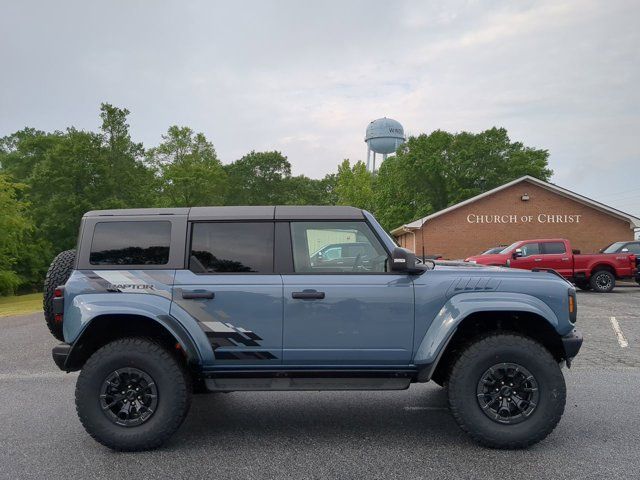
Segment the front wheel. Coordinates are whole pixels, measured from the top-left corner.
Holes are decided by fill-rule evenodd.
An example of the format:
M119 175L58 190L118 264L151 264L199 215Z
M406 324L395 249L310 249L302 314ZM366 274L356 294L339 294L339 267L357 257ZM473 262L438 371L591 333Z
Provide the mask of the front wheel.
M191 398L191 392L188 375L178 359L160 345L150 340L138 338L124 338L112 342L101 348L91 356L80 373L76 386L76 407L79 418L85 429L95 440L114 450L133 451L154 449L165 442L180 426L187 414Z
M539 343L527 337L516 334L494 334L478 340L463 350L453 366L448 386L448 396L451 413L459 426L480 444L493 448L509 449L524 448L541 441L556 427L564 411L566 392L564 378L558 364L551 354Z

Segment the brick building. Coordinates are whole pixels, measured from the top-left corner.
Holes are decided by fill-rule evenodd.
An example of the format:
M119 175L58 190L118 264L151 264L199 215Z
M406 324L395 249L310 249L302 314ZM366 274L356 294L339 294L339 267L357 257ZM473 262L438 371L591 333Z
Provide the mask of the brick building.
M489 248L531 238L565 238L571 241L574 249L578 249L585 253L595 252L613 242L634 239L634 229L640 228L640 219L565 189L529 176L525 176L423 218L397 228L391 232L401 246L410 249L420 256L423 252L428 255L441 255L447 259L460 259L481 253Z

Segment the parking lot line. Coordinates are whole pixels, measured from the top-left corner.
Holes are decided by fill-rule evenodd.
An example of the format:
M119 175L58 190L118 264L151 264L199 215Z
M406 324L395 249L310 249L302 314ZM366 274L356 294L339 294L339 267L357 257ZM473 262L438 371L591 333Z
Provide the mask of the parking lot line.
M621 348L626 348L628 347L628 343L625 337L624 336L622 331L616 318L616 317L611 316L610 319L612 326L613 329L615 333L619 344Z

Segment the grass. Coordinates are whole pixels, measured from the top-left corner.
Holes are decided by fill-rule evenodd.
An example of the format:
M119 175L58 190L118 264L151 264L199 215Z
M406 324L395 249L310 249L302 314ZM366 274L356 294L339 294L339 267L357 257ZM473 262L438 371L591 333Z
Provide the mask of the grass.
M43 296L42 293L34 293L32 294L22 295L16 296L0 297L0 317L4 317L27 314L42 311L42 300Z

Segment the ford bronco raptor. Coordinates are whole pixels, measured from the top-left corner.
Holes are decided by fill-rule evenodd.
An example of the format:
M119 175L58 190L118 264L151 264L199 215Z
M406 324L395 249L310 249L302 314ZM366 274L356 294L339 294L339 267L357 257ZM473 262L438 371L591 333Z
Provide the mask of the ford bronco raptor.
M262 206L116 210L87 212L82 219L77 248L57 255L45 280L44 316L53 335L64 342L53 349L53 359L62 371L80 371L74 396L80 421L93 439L115 450L142 450L158 447L176 431L188 413L192 393L270 390L395 390L431 380L446 388L451 413L461 428L482 445L497 448L524 448L545 438L558 423L565 407L566 389L561 366L570 364L583 342L576 328L576 288L553 271L532 271L418 261L410 251L397 247L369 212L350 207ZM327 245L341 245L328 262L318 257ZM350 243L358 248L341 248Z

